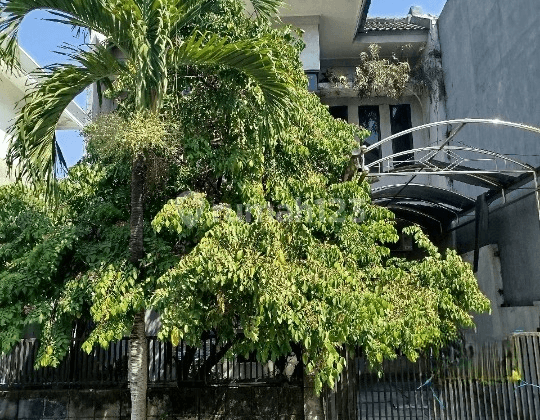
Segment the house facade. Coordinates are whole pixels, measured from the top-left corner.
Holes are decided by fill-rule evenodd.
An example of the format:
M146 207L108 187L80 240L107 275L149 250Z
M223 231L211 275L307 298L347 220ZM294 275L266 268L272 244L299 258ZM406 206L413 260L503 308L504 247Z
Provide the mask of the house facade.
M314 0L300 1L292 0L283 13L282 21L303 28L306 47L302 58L311 89L316 92L334 116L365 127L373 134L364 141L369 151L358 158L359 168L365 172L372 183L372 200L395 211L398 227L415 222L422 225L437 245L455 249L473 264L481 288L492 301L492 314L476 316L477 331L465 332L466 339L479 342L502 339L517 331L536 331L540 329L540 271L536 269L540 256L540 200L538 192L537 170L540 163L540 135L519 124L540 127L540 106L534 93L540 90L540 79L535 76L540 64L540 52L537 40L540 35L540 14L536 0L520 0L519 5L501 0L448 0L439 18L427 15L414 6L403 18L374 18L369 15L370 0L355 2L341 0L332 7ZM409 62L412 80L402 96L396 99L385 96L360 97L353 87L355 68L360 64L360 53L367 51L370 44L380 45L380 57ZM403 237L395 252L412 252L410 240ZM374 143L407 129L413 131L369 149ZM510 126L489 119L518 123ZM431 124L446 120L454 120L447 124Z
M540 15L536 0L520 0L518 4L501 0L448 0L439 18L427 15L414 6L403 18L370 18L369 13L370 0L336 0L331 3L318 0L292 0L282 12L282 21L303 28L306 47L301 58L312 89L335 117L366 127L371 133L357 157L359 169L371 180L373 201L395 211L398 227L412 223L421 224L439 246L456 248L474 267L480 286L492 301L492 314L476 315L477 331L466 331L466 340L480 342L502 339L517 331L537 331L540 327L540 275L536 268L540 255L540 208L536 179L540 158L540 136L521 127L462 119L496 119L540 126L540 110L534 93L540 90L540 79L535 77L539 64ZM440 401L428 375L397 386L394 395L374 379L372 383L357 381L373 396L364 400L340 384L340 398L332 406L326 396L324 410L307 379L302 385L243 387L196 389L178 388L161 398L158 391L149 393L149 412L159 415L166 410L187 410L184 418L207 418L215 411L230 418L287 418L322 419L339 404L349 410L347 396L355 398L349 406L357 408L363 419L378 410L388 418L399 418L399 409L410 410L404 417L425 417L425 403L415 404L419 394L439 410L450 405L452 390L440 390ZM17 418L33 410L43 413L41 418L64 418L73 413L86 413L89 418L122 418L128 414L128 397L124 389L106 389L119 383L114 366L119 354L127 355L127 341L114 344L110 353L100 349L99 357L73 359L74 371L93 372L101 378L103 389L77 391L53 390L53 395L36 392L0 394L0 417ZM354 71L371 43L381 46L380 57L408 61L416 77L401 97L374 96L360 97L353 87ZM7 128L17 112L12 107L23 97L28 75L16 76L2 70L0 74L0 158L5 156ZM165 369L152 367L150 379L164 384L173 361L171 349L153 340L151 361L166 359ZM61 120L59 128L80 129L82 115L73 103ZM405 254L415 251L410 240L404 236L393 252ZM467 397L480 396L479 390L486 382L485 377ZM357 363L353 377L365 374L364 365ZM523 398L511 383L509 397ZM242 361L243 372L253 371L251 362ZM102 371L91 359L109 362ZM32 384L42 378L28 370ZM530 416L520 415L515 418L537 418L532 407ZM27 62L27 75L37 65ZM412 130L403 136L391 137L405 130ZM436 125L448 119L453 123ZM85 362L83 370L76 363Z

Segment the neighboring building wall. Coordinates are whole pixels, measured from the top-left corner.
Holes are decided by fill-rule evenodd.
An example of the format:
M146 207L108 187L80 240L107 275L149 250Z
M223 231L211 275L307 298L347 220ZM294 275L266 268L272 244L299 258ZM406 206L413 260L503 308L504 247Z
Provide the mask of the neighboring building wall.
M502 278L502 288L505 305L514 306L532 305L536 301L540 301L540 273L537 267L540 260L540 225L534 195L521 195L515 202L505 205L490 205L488 240L489 243L498 245L500 255ZM461 253L474 249L475 243L475 224L473 218L467 225L462 219L457 225L464 226L456 231L456 249Z
M540 126L540 104L537 95L540 90L540 78L535 76L540 65L540 16L537 0L522 0L518 2L509 2L505 0L448 0L439 19L439 29L447 95L447 119L462 118L492 118ZM499 246L505 306L531 305L540 299L540 271L536 268L540 257L540 223L534 195L530 195L534 187L531 182L523 190L515 192L506 198L508 203L515 199L520 200L513 204L495 203L490 206L489 229L489 242ZM455 139L468 145L503 153L537 167L540 163L540 137L520 130L482 125L466 127ZM456 245L461 254L474 248L474 222L456 231ZM484 192L455 183L454 188L471 196Z
M448 97L447 102L447 114L449 118L494 118L540 126L540 102L537 94L540 90L540 78L536 77L540 66L540 17L538 0L522 0L515 2L504 0L448 0L439 19L439 28L443 66ZM523 155L525 161L537 167L540 163L540 157L526 157L530 155L540 155L540 137L516 130L491 127L467 127L467 142L503 153Z
M540 104L536 93L540 91L540 79L535 76L540 65L540 45L537 41L540 36L540 16L537 0L521 0L515 3L504 0L448 0L439 18L439 27L446 86L448 92L447 105L448 118L492 118L540 126ZM481 126L465 128L467 143L514 156L536 166L540 165L540 140L538 136L513 129Z

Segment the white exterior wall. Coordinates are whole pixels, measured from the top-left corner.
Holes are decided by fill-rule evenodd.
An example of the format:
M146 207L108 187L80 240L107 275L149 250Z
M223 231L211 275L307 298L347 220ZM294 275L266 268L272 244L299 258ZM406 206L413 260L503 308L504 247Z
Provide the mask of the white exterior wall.
M303 65L303 69L306 71L320 71L320 39L319 30L320 16L315 15L313 16L286 16L282 17L282 22L293 26L299 28L303 31L302 39L305 44L305 49L301 52L300 59Z
M305 42L306 46L300 55L301 60L305 71L316 71L320 70L320 58L319 35L319 29L318 23L313 25L307 25L303 28L304 32L303 37L303 41Z
M7 151L8 145L8 139L5 130L1 129L0 130L0 159L5 159ZM0 108L0 124L2 124L3 126L4 115L2 110Z
M0 72L0 160L5 158L8 145L8 141L6 133L9 127L13 122L16 116L16 111L15 107L16 103L22 99L23 94L12 82L6 75Z
M4 160L5 159L9 142L8 137L6 132L16 116L15 104L22 98L15 87L6 76L6 75L0 72L0 186L11 181L8 177L7 171L7 167Z

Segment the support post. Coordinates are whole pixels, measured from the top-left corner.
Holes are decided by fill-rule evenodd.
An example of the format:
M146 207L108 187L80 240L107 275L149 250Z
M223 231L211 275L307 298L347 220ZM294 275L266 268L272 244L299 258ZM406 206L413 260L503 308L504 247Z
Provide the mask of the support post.
M533 172L533 176L535 188L535 195L537 210L538 215L539 219L539 224L540 222L540 196L538 182L536 170L534 171Z
M322 393L318 396L315 392L313 375L308 374L304 371L304 420L325 420L324 412L322 402Z
M486 193L484 193L477 197L475 212L475 242L474 257L473 270L475 273L478 271L479 253L479 249L487 244L488 231L489 223L489 207L487 203L486 197Z

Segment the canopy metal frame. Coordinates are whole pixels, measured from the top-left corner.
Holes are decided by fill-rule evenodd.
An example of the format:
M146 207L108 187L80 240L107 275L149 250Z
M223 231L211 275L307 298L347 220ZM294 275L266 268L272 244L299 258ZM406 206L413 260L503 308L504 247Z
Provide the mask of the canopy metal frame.
M536 207L538 218L540 223L540 197L537 170L533 166L512 157L494 151L468 146L456 146L451 143L466 125L484 125L508 127L533 133L540 136L540 128L528 125L494 119L478 119L464 118L435 122L417 126L389 136L369 146L362 146L356 156L357 166L364 176L370 178L378 178L390 176L407 176L411 178L394 194L392 200L385 197L387 207L394 201L403 199L407 195L402 193L418 175L430 175L443 176L449 179L454 179L490 190L490 203L500 196L506 203L506 190L512 190L517 184L522 185L532 180L534 184ZM441 126L454 126L445 139L437 144L426 146L388 155L368 164L364 161L366 154L386 143L403 135ZM463 214L470 213L470 209L464 209ZM466 166L466 164L478 165L482 167ZM410 158L411 154L415 157Z

